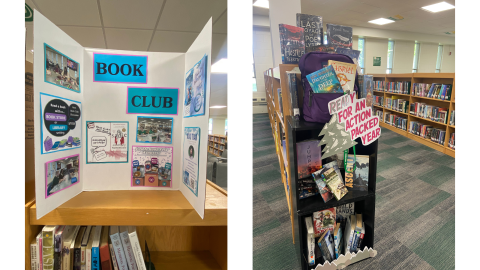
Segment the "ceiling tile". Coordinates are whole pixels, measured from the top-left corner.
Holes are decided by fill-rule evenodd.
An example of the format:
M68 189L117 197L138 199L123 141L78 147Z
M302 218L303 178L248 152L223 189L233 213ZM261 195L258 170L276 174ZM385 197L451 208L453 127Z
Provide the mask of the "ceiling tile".
M153 30L142 30L122 29L106 28L105 31L108 49L128 50L139 51L146 51L152 35Z
M227 34L228 26L227 12L225 12L215 23L212 28L213 33L218 33Z
M199 33L182 32L166 31L156 31L150 47L149 51L164 52L179 52L183 53L187 51L191 45L198 35Z
M361 13L368 13L379 10L380 8L370 5L362 3L358 3L358 4L351 5L346 7L346 9Z
M96 0L69 1L47 0L35 1L40 12L56 25L85 26L101 26L101 23L98 8Z
M148 29L154 29L162 6L164 1L162 0L140 0L132 1L100 0L103 22L105 27L127 28Z
M102 28L92 27L67 26L66 26L60 26L60 28L68 35L84 47L97 48L106 48Z
M164 30L185 31L200 32L211 16L213 21L219 18L222 13L227 9L227 0L204 0L200 1L196 0L176 0L174 1L167 1L161 16L157 30Z

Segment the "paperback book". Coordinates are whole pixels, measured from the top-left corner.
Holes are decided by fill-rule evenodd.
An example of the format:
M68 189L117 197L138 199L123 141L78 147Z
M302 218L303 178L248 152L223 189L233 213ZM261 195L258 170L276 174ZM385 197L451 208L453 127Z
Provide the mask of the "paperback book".
M329 201L333 198L333 195L331 191L327 185L322 178L318 175L312 174L316 183L318 190L318 191L322 198L325 203Z
M358 155L354 156L353 154L348 154L347 161L347 169L345 172L345 185L349 191L354 191L356 194L365 192L366 194L368 191L369 165L369 155Z
M305 46L306 48L314 46L323 45L323 25L321 16L312 15L297 13L296 16L297 27L302 27L304 30Z
M335 53L336 53L335 48L335 46L331 45L317 45L319 46L306 47L306 53L312 52L316 52L316 51L320 52Z
M330 60L329 60L327 65L331 65L335 71L337 77L339 81L344 92L348 94L354 91L355 80L356 72L356 66L357 65L348 63Z
M323 168L319 171L314 173L321 177L331 191L334 197L338 200L340 200L348 191L344 185L341 175L342 174L338 174L334 168Z
M321 156L321 146L318 146L320 140L310 140L308 141L299 142L295 145L297 145L297 167L298 179L304 178L310 176L313 172L318 171L322 167Z
M336 47L339 47L348 49L352 49L353 41L353 31L352 27L343 26L339 25L331 24L326 24L327 28L327 43Z
M328 230L332 232L333 232L334 229L336 224L336 213L335 207L319 211L313 213L314 227L314 229L315 237L319 237L322 233Z
M363 80L361 89L362 89L360 98L365 98L366 100L366 106L373 107L373 76L371 75L362 75Z
M354 206L356 204L352 203L348 203L348 204L341 205L337 207L336 208L336 221L337 225L339 222L342 226L342 230L345 227L346 221L350 215L354 214L355 213Z
M307 75L306 77L314 93L344 93L340 83L336 75L334 68L330 64L329 66Z
M291 109L290 113L294 119L294 120L299 121L300 119L300 115L299 98L298 93L297 82L296 73L292 72L287 72L287 74L289 89L291 108Z
M349 56L353 60L358 62L359 54L360 56L360 51L356 50L339 47L337 47L335 51L338 54L343 54Z
M293 26L284 24L279 24L280 41L281 49L282 60L282 64L298 64L301 57L305 52L304 33L304 29L300 27Z

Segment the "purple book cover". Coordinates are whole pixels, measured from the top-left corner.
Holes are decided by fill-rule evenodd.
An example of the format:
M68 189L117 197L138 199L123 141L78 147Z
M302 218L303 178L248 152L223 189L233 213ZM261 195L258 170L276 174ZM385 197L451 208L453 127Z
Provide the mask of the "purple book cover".
M298 179L304 178L310 176L314 172L320 170L322 166L321 159L321 146L318 146L320 140L311 140L297 143L297 161Z

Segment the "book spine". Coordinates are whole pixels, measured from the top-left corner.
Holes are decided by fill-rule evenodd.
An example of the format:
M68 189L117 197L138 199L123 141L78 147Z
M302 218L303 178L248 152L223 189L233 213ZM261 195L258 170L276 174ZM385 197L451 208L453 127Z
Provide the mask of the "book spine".
M74 251L74 255L73 270L81 270L81 248L75 248Z
M42 247L42 251L43 269L46 270L53 270L54 268L54 245L53 232L43 231L45 232L42 232L43 237L42 238L43 242Z
M101 269L104 270L111 270L110 264L111 264L109 249L108 244L100 247L100 253Z
M91 269L94 270L100 270L100 266L99 247L92 247L91 254Z
M128 233L128 231L125 231L120 233L120 237L122 241L122 243L124 250L127 262L130 270L137 270L136 262L135 260L135 256L133 252Z
M357 246L357 251L360 251L361 250L361 246L363 241L364 236L364 232L363 231L360 235Z
M69 242L68 244L64 244L62 254L62 270L70 270L70 253L71 251L69 247Z
M120 237L118 233L115 234L110 236L114 250L116 259L118 264L118 269L121 270L129 270L127 264L124 251L122 245L122 243Z
M138 270L147 270L146 267L143 256L140 244L136 232L133 232L129 234L131 246L132 246L133 253L134 253Z
M31 270L36 270L36 246L38 245L34 244L31 244L30 249L31 257L30 255L31 259Z
M81 266L81 270L86 270L86 246L81 246L80 251L81 249L81 263L80 261Z
M116 262L116 257L113 245L111 244L109 244L110 255L112 260L113 270L119 270L118 267L117 260Z
M85 251L85 255L86 257L85 262L85 266L86 270L92 270L92 249L88 249L88 247Z
M62 265L61 264L62 261L61 260L62 256L61 251L55 251L54 254L54 270L61 270Z

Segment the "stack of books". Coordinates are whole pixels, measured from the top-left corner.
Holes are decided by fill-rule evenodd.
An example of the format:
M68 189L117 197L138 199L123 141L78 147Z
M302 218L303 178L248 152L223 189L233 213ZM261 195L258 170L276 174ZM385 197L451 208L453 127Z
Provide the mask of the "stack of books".
M431 125L427 125L414 121L410 121L409 123L409 127L408 131L413 134L421 137L426 139L430 139L433 128Z
M386 88L385 92L395 93L402 94L410 94L410 90L411 82L407 81L402 81L404 82L387 82L386 84Z
M431 135L430 140L443 146L445 141L445 137L446 131L443 129L433 128L432 131Z
M378 96L374 95L374 99L373 100L375 105L383 107L384 101L384 97L382 96Z
M394 114L388 113L390 112L385 112L385 118L384 122L398 128L403 130L407 130L406 127L407 122L407 118L403 117Z
M384 91L385 87L385 81L373 81L374 89L374 91Z
M450 100L451 96L452 86L451 84L442 84L434 83L430 84L422 83L414 83L413 87L414 91L414 95L417 96L430 98L442 100Z
M31 270L60 269L111 270L115 269L126 270L146 270L144 259L136 231L135 226L57 226L44 226L30 246L31 252Z
M445 124L447 124L447 121L448 111L446 108L442 108L435 106L426 104L424 103L416 102L411 104L410 109L410 113L418 117Z

